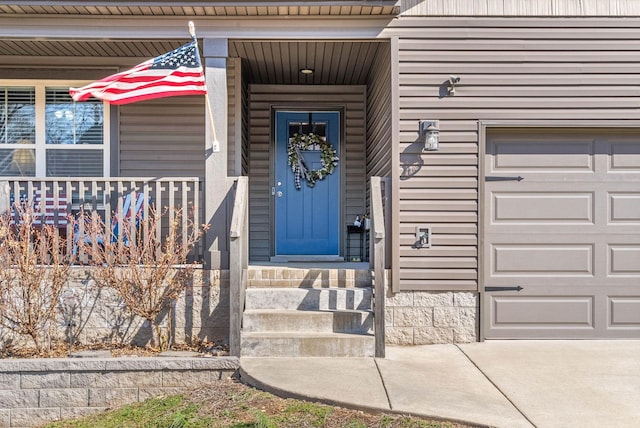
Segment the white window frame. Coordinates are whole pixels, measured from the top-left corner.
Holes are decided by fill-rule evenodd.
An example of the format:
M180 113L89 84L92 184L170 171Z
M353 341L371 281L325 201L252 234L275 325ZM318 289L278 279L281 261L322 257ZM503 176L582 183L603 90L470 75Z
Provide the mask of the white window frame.
M57 178L55 177L46 177L46 150L50 149L53 150L62 149L66 150L101 149L103 153L103 168L102 177L110 177L110 106L108 102L103 102L103 143L87 145L79 144L72 144L60 146L46 144L46 122L45 118L46 98L46 87L58 88L63 87L80 87L92 82L90 81L64 80L4 80L0 79L0 87L33 87L35 91L35 144L29 148L33 147L35 151L36 164L35 165L35 178ZM26 145L10 144L0 144L0 148L7 148L26 149Z

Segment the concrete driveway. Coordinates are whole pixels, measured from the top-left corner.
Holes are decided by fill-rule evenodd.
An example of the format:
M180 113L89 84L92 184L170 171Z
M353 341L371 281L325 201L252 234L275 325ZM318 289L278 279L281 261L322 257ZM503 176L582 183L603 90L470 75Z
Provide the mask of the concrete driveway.
M536 427L640 427L640 341L586 341L491 341L458 346L503 395Z
M247 382L281 395L322 401L352 407L413 414L468 422L474 424L509 428L518 427L640 427L640 341L616 341L501 341L456 345L432 345L412 347L387 347L386 359L347 358L241 358L241 374Z

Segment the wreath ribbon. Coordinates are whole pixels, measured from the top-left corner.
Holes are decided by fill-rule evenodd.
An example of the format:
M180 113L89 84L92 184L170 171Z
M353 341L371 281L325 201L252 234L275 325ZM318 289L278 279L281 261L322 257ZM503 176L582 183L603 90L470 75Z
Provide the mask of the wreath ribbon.
M318 180L322 180L327 176L333 173L338 163L339 159L336 154L336 151L331 144L320 139L318 135L313 133L305 134L296 134L289 140L288 151L288 162L294 174L295 185L298 190L301 188L301 181L305 180L308 186L312 188ZM321 158L322 168L315 170L309 169L302 154L302 150L308 150L312 147L319 146L321 153Z

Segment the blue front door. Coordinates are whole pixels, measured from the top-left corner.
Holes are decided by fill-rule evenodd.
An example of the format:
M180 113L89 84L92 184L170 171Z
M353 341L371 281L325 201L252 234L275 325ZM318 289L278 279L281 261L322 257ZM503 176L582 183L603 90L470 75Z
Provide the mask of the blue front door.
M339 255L339 243L340 231L339 224L340 202L340 160L332 173L317 181L311 188L304 179L297 182L296 177L289 164L288 145L294 134L307 134L311 132L332 145L339 157L340 151L340 114L336 112L293 112L277 111L276 116L275 142L276 146L275 183L275 255ZM302 159L309 170L318 170L322 169L321 150L313 148L300 151Z

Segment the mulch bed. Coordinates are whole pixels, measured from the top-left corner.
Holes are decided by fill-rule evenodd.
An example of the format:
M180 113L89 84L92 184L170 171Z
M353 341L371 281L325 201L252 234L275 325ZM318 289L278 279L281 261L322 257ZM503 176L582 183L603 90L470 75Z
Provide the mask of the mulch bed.
M66 358L72 353L84 351L92 351L109 350L113 357L127 356L150 357L156 356L164 350L147 346L145 347L128 344L108 343L99 343L87 345L79 344L75 344L69 349L68 343L60 342L54 342L46 349L39 351L34 348L9 346L4 349L0 350L0 358L9 359L42 358ZM228 355L228 346L220 343L202 341L197 343L189 344L179 344L173 345L167 350L180 351L188 351L197 352L205 356L223 356Z

